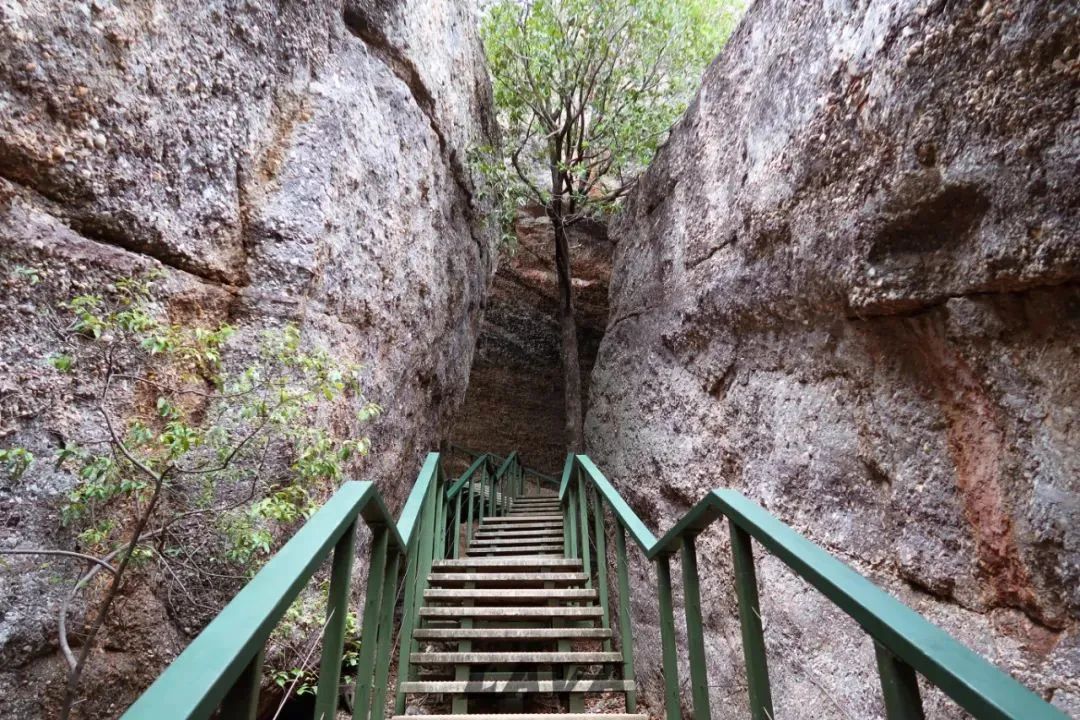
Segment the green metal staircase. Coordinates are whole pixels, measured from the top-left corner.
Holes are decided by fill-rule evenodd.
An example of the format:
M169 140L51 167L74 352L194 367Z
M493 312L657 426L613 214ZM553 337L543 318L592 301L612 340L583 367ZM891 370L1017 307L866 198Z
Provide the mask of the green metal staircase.
M371 483L348 482L315 514L125 713L125 720L162 720L217 717L256 720L258 713L264 648L273 629L325 559L332 563L314 720L347 717L341 707L342 659L358 530L363 523L370 531L367 580L352 712L354 720L389 717L404 720L409 705L422 706L428 720L582 720L589 714L620 720L641 720L635 683L627 534L655 569L663 663L664 717L706 720L710 713L695 537L715 521L728 521L752 720L773 720L784 715L774 710L758 596L754 547L772 553L858 623L873 639L887 720L923 719L919 674L979 720L1065 720L1065 715L742 495L725 489L712 490L660 539L651 532L587 456L569 455L560 479L524 468L518 458L472 453L471 465L458 479L447 479L439 454L429 454L396 524ZM680 556L687 641L682 648L676 641L671 558ZM682 707L677 663L680 651L688 656L692 704ZM614 695L625 712L612 712Z

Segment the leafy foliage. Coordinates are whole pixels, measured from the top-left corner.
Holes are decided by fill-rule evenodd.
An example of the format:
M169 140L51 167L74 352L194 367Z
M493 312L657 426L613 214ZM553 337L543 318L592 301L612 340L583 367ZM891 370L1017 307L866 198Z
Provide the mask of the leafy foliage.
M569 222L588 208L610 209L654 153L696 89L703 69L723 45L742 12L740 0L529 0L500 0L490 10L481 29L494 84L494 95L506 143L504 151L521 192L545 206L566 213Z
M34 455L25 448L17 447L4 449L0 447L0 465L4 470L14 481L21 477L34 461Z
M121 279L97 292L75 296L59 308L66 321L61 346L44 361L82 387L91 387L101 423L89 437L65 443L56 456L56 467L70 472L78 478L61 511L62 522L74 530L81 551L116 561L101 602L76 660L61 637L71 668L62 716L69 716L76 688L91 647L129 568L160 566L164 577L191 599L172 562L184 562L183 572L215 579L230 576L203 569L202 562L232 563L252 575L288 528L309 516L321 500L342 482L349 464L371 452L368 438L343 434L321 419L325 408L352 408L357 425L377 416L382 409L362 396L359 365L337 361L325 348L310 346L294 323L264 332L253 347L235 355L249 358L245 364L223 362L224 349L236 332L232 326L169 321L155 298L154 285L160 274ZM24 472L34 458L24 449L0 450L0 466L15 476ZM211 539L187 548L191 536ZM215 545L222 549L219 557L205 557ZM198 523L185 533L185 524Z
M123 357L146 368L142 375L126 375L106 361L103 398L109 399L108 389L124 384L153 392L153 411L134 413L122 428L116 427L118 447L68 444L57 455L58 464L77 473L79 480L62 512L63 522L83 528L81 538L91 547L104 550L131 530L122 523L102 521L114 514L116 503L146 504L153 489L153 475L168 475L170 489L181 494L196 484L203 506L215 499L220 483L251 487L246 501L220 511L218 523L229 540L227 558L247 566L255 556L270 554L276 527L292 524L310 515L318 500L318 492L340 484L346 463L371 451L368 439L340 437L309 422L322 404L345 399L358 404L357 418L363 422L381 410L361 397L358 366L335 362L325 349L305 349L298 326L291 324L263 334L254 362L232 373L222 370L222 349L235 330L225 323L211 328L163 322L154 311L151 293L154 277L117 280L110 299L94 293L75 297L64 305L71 317L72 342L68 352L52 355L48 361L60 372L70 373L82 363L101 368L86 359L101 345L110 357ZM269 487L259 487L261 462L274 446L292 457L290 476Z

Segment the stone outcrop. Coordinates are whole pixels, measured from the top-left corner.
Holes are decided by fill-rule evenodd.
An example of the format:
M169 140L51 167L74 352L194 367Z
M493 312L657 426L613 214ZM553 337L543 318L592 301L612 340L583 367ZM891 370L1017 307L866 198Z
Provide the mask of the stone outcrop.
M703 87L615 224L610 318L593 378L587 429L589 452L652 527L663 531L709 488L736 487L1071 714L1080 714L1080 358L1079 117L1076 102L1080 24L1075 4L1059 1L953 3L940 0L869 0L852 3L758 1L705 77ZM760 586L777 713L786 718L870 718L883 716L870 642L859 628L769 556L760 555ZM712 702L720 717L745 716L746 695L725 528L713 528L700 539ZM635 593L639 668L654 702L658 693L655 595ZM927 692L928 713L937 719L962 716L940 694ZM638 566L638 582L654 585L649 568Z
M505 251L493 281L490 300L484 314L465 401L452 429L452 441L466 448L506 454L517 449L526 466L554 476L560 475L566 454L563 378L558 311L558 289L554 263L553 230L542 209L531 205L520 212L515 226L516 246ZM603 224L583 220L569 227L574 298L583 382L583 397L587 397L588 380L607 321L607 296L612 250Z
M52 349L55 304L141 270L165 268L163 304L170 319L231 323L239 329L226 358L244 358L262 329L296 320L310 340L328 346L339 359L363 363L366 396L385 407L382 417L356 431L371 435L373 455L350 470L379 484L392 504L402 502L426 451L437 447L463 395L493 265L494 233L482 223L483 209L462 160L471 146L494 141L490 96L471 3L452 0L277 3L255 0L176 4L35 0L0 4L0 268L0 430L5 445L27 446L40 460L21 480L0 479L0 543L7 547L63 547L72 540L58 525L58 509L75 479L52 468L51 456L64 441L93 432L92 389L61 381L42 360ZM9 557L0 568L0 717L34 718L56 694L62 665L56 651L56 608L80 569L68 562ZM110 628L105 658L87 675L81 712L87 717L113 717L146 685L227 597L199 595L208 607L177 618L150 588L128 594L121 626ZM353 408L341 408L335 420L350 429Z

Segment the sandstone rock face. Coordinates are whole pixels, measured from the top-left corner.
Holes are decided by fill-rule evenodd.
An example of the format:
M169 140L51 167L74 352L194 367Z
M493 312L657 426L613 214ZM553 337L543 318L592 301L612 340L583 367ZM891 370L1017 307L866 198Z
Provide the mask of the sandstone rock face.
M554 476L560 475L566 456L564 398L560 332L558 324L558 286L555 272L553 231L541 207L523 208L516 223L516 248L505 253L492 283L491 296L483 318L465 401L452 429L451 441L471 450L505 454L517 450L526 466ZM580 222L570 227L574 298L583 382L583 397L587 397L589 376L607 320L607 296L612 250L602 223Z
M662 532L710 487L738 488L1066 711L1080 713L1080 319L1080 242L1077 237L1080 118L1075 100L1080 28L1076 5L1066 2L948 3L937 0L870 0L851 3L758 1L706 76L703 88L611 231L617 248L612 275L611 316L593 377L587 429L590 453L653 528ZM788 718L882 718L871 643L860 629L774 559L761 554L760 585L777 716ZM699 539L714 717L746 717L746 697L726 529L716 526ZM649 696L657 700L659 656L654 595L634 594L639 660ZM926 700L930 717L964 716L936 692ZM638 581L654 586L650 569L638 566Z
M464 392L493 262L494 235L479 219L483 211L462 161L470 146L493 141L489 87L469 1L280 3L261 0L226 0L185 4L2 0L0 7L0 264L5 289L0 304L0 417L4 445L29 447L40 460L21 480L0 479L0 544L6 547L70 547L72 540L58 525L58 509L75 479L52 469L50 458L63 441L94 432L93 389L64 382L43 361L53 342L49 311L62 300L148 268L165 268L164 307L171 320L227 321L239 328L229 356L243 359L262 329L295 320L311 340L328 346L338 358L365 364L365 394L386 409L377 421L356 431L370 434L374 454L352 471L379 484L395 510L407 493L425 453L437 447ZM69 563L17 558L0 567L0 717L37 718L62 679L56 649L56 609L79 569ZM184 618L172 616L152 590L132 591L122 627L111 627L107 655L87 677L84 717L115 717L226 598L199 596L211 606ZM354 408L338 408L331 419L351 428ZM37 271L34 283L20 272Z

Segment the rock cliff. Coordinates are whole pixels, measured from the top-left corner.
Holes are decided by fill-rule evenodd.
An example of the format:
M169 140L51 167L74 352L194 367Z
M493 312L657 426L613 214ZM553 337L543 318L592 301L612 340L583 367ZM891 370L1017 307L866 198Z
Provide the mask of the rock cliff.
M465 401L452 429L452 440L465 448L506 454L516 449L527 466L558 477L566 456L563 378L558 312L557 278L555 273L553 230L541 208L532 206L522 209L515 225L516 245L499 264L482 324ZM603 223L583 221L570 226L575 311L578 324L579 352L583 382L583 397L587 397L589 376L607 320L607 294L612 250Z
M610 235L616 243L608 325L592 380L588 450L650 525L662 531L713 486L736 487L1068 712L1080 715L1080 362L1079 114L1076 103L1080 22L1074 2L864 0L845 2L758 0L707 75L700 93L648 170ZM871 642L855 625L774 560L760 557L762 604L778 716L789 718L881 718ZM745 717L746 695L725 528L713 529L699 540L714 717ZM634 593L638 650L648 695L656 699L659 659L654 595ZM962 716L936 693L928 693L928 714L939 719ZM650 571L639 565L637 581L655 586Z
M296 320L310 340L327 345L338 358L364 364L365 393L386 411L363 431L371 436L374 454L354 471L378 482L392 503L401 503L426 451L436 447L463 396L493 263L494 234L487 229L463 160L470 146L493 141L489 91L471 3L452 0L393 2L362 0L280 3L267 0L222 0L194 3L32 0L0 3L0 260L5 288L0 304L0 427L4 445L26 446L40 459L21 480L0 479L0 543L7 547L67 547L72 540L58 525L58 510L74 478L52 469L51 456L64 441L93 431L92 389L62 382L42 360L50 352L55 304L141 270L165 268L163 304L169 319L232 323L239 331L226 357L244 357L261 329ZM0 566L0 717L37 718L55 698L63 670L56 649L56 608L79 569L70 562L15 558ZM191 588L205 608L186 606L192 616L176 617L160 591L131 591L120 626L110 627L105 659L86 675L85 717L115 717L225 599L196 584ZM344 407L339 421L348 427L352 414Z

